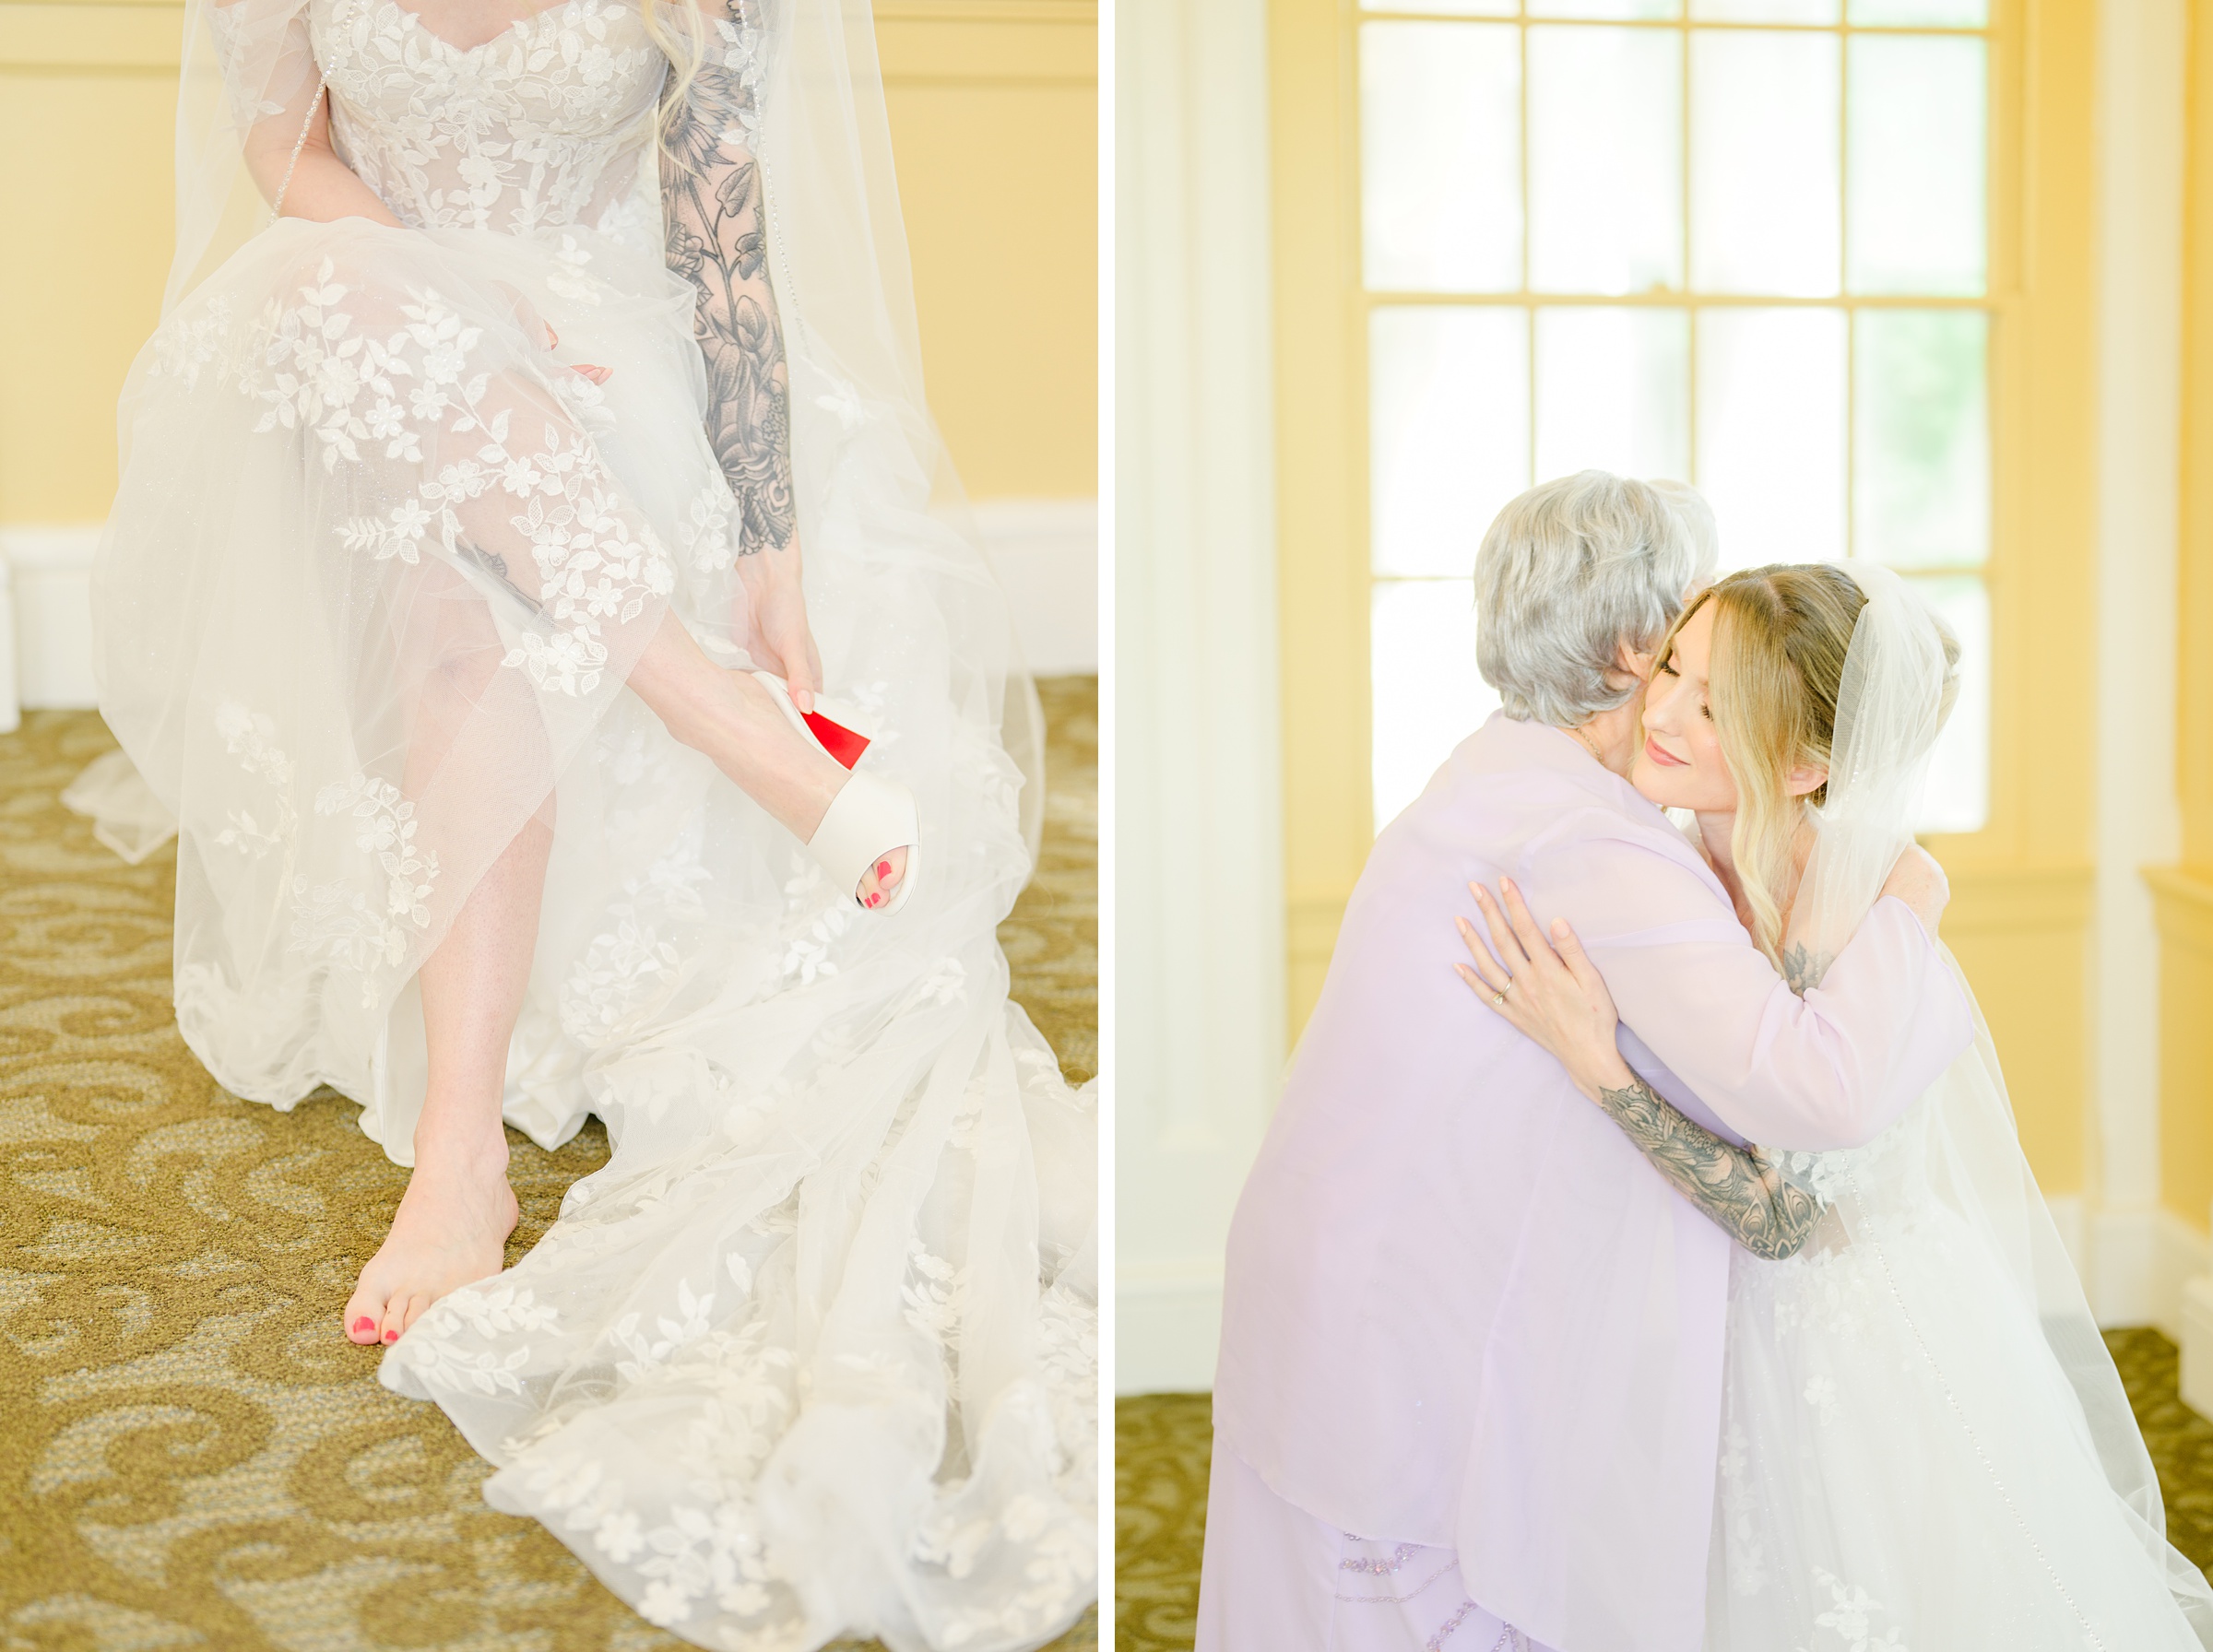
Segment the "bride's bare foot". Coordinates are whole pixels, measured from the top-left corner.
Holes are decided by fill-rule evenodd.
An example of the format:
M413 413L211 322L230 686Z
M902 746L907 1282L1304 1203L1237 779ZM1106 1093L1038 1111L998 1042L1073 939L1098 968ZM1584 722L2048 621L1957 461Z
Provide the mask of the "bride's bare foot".
M362 1345L395 1342L432 1303L458 1287L497 1274L503 1265L503 1244L517 1221L517 1204L506 1180L507 1150L503 1135L465 1147L454 1143L435 1150L428 1144L418 1142L418 1162L385 1243L366 1265L344 1312L348 1339Z

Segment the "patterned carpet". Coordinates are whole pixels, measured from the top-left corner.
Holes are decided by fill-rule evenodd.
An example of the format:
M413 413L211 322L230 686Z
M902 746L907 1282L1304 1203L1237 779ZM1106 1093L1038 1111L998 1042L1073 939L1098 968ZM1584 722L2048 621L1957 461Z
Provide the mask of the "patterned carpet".
M112 740L92 713L34 713L0 743L0 1622L7 1652L637 1652L682 1645L634 1618L540 1527L486 1508L478 1491L488 1471L433 1408L397 1398L374 1381L377 1352L339 1339L334 1324L355 1271L379 1240L405 1184L338 1097L311 1099L288 1116L225 1096L177 1037L169 1001L173 855L125 867L58 804L58 792ZM1041 682L1051 730L1047 840L1039 875L1001 932L1020 998L1078 1080L1096 1063L1095 680ZM536 1243L570 1183L606 1160L598 1125L550 1155L509 1132L521 1218L509 1259ZM1054 1645L1058 1652L1095 1648L1095 1613Z
M1210 1397L1200 1393L1125 1398L1116 1403L1116 1652L1184 1652L1193 1645L1211 1440ZM2177 1347L2154 1329L2112 1330L2105 1334L2154 1460L2166 1504L2170 1540L2195 1564L2213 1571L2213 1423L2183 1405L2177 1395Z

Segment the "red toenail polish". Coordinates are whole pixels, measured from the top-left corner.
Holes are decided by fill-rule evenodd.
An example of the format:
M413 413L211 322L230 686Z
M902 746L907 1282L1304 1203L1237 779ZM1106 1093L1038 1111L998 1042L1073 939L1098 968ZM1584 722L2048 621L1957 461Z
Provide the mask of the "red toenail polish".
M872 892L865 899L865 904L871 909L879 903L882 896L878 893Z
M375 1328L374 1321L365 1316L360 1317L355 1321L352 1328L357 1332L373 1332Z
M876 867L876 873L881 878L889 878L892 870L891 864L886 860L879 863Z
M384 1339L387 1342L396 1342L399 1332L388 1330L384 1335Z

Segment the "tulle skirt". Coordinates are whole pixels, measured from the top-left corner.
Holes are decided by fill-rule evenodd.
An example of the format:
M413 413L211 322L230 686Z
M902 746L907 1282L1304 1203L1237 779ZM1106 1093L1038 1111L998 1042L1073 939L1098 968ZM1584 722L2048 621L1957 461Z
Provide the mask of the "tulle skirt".
M2041 1331L2034 1305L1967 1223L1932 1198L1842 1245L1777 1263L1734 1255L1727 1344L1727 1376L1706 1643L1710 1652L1774 1652L1778 1648L1941 1652L2197 1652L2201 1643L2169 1588L2161 1544L2109 1482L2078 1398Z
M552 230L540 239L285 220L257 237L176 309L134 368L122 407L125 466L95 584L102 708L146 785L179 822L175 997L184 1036L226 1088L283 1109L325 1083L361 1103L363 1129L406 1163L425 1080L417 970L489 866L534 818L553 828L539 937L506 1080L507 1121L550 1146L599 1113L615 1151L519 1267L441 1302L385 1358L387 1385L439 1403L499 1471L489 1498L544 1521L648 1619L707 1646L809 1648L839 1633L877 1633L897 1648L1034 1646L1070 1622L1095 1594L1095 1116L1007 994L995 930L1027 874L1023 773L1006 749L1030 705L1000 599L974 549L930 513L925 439L797 348L790 398L826 437L795 443L810 610L832 690L882 719L865 761L914 790L929 854L914 898L885 920L828 886L798 843L624 690L641 650L671 613L716 661L748 664L735 502L701 431L704 392L689 299L643 231ZM603 391L567 369L575 361L614 369Z

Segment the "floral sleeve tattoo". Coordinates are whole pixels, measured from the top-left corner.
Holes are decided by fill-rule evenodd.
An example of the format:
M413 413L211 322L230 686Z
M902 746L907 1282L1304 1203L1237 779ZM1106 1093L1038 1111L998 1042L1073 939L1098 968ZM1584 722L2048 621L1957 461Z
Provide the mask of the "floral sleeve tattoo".
M1600 1090L1599 1103L1634 1144L1680 1192L1740 1245L1763 1259L1775 1260L1795 1255L1804 1245L1826 1208L1803 1189L1789 1182L1757 1147L1738 1147L1724 1141L1681 1114L1638 1077L1627 1088Z
M762 32L746 16L747 0L712 0L701 14L709 30L704 60L680 108L672 112L662 164L668 266L696 289L694 331L707 367L707 433L739 506L738 555L789 547L796 528L788 417L788 375L782 328L767 267L767 212L757 153Z

